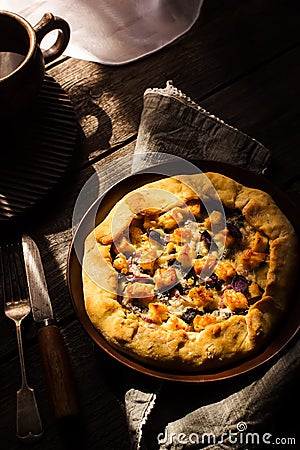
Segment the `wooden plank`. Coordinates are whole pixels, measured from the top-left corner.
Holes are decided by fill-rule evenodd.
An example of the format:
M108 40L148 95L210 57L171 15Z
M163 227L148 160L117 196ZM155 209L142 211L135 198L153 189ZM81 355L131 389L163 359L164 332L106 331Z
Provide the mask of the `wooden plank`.
M146 58L124 66L112 67L99 64L70 58L49 70L70 96L86 138L83 152L89 153L91 157L136 133L142 107L142 99L145 89L149 87L163 87L168 79L172 79L175 85L196 99L204 98L260 66L274 57L299 43L299 22L300 4L294 0L239 2L235 0L211 0L204 3L199 20L186 35L168 47Z
M283 187L290 180L300 177L300 158L299 149L300 139L299 112L300 86L299 82L300 76L300 47L297 47L235 83L202 101L201 105L212 113L261 142L270 149L272 155L269 176L273 182Z

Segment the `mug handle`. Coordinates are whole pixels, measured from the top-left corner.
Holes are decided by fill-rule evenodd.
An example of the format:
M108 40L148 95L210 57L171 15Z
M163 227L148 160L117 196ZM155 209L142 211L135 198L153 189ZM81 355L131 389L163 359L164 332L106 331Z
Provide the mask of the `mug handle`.
M39 22L33 27L35 31L38 45L40 44L43 38L50 32L57 29L58 31L58 35L56 40L54 44L48 49L42 51L44 59L46 64L54 60L63 53L67 46L69 42L70 38L70 28L68 23L63 19L59 17L55 16L51 13L45 13Z

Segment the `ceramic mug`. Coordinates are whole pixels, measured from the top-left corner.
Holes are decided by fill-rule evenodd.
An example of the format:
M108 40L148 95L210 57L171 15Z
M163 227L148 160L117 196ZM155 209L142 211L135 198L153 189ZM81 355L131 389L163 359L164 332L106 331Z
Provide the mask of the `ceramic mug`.
M70 28L68 24L64 19L54 16L50 13L46 13L38 23L33 27L22 17L14 13L6 11L0 11L0 116L7 117L22 112L27 108L37 95L42 85L45 73L45 64L54 60L63 53L67 46L70 38ZM58 30L57 38L53 45L47 50L41 50L40 43L47 34L54 30Z

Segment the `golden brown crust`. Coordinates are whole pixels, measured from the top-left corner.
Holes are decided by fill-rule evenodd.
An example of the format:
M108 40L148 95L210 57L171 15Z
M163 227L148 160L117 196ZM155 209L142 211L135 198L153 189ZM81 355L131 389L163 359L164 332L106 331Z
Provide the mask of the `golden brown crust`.
M107 341L119 350L145 363L160 367L189 371L215 369L243 359L255 353L271 335L287 306L293 287L293 280L298 259L298 247L296 234L292 226L268 194L259 190L246 187L227 177L216 173L207 173L203 175L182 175L175 178L166 178L146 185L126 195L111 211L102 223L86 239L83 268L83 285L86 311L95 327L100 331ZM144 216L160 214L176 207L181 207L187 202L198 199L199 192L204 200L211 195L210 182L214 186L224 206L233 210L240 210L247 223L268 240L269 250L267 270L255 270L256 281L264 288L263 295L255 302L251 303L246 314L234 314L225 320L209 324L201 332L190 331L188 326L184 329L169 329L163 321L158 325L141 320L133 314L126 314L118 296L118 273L113 266L111 251L112 245L128 228L133 219L140 215Z

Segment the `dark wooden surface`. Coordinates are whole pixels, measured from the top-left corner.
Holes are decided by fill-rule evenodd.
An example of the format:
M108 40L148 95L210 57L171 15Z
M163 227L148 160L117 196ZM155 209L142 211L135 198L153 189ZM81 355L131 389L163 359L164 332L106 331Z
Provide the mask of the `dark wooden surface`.
M174 84L207 110L260 141L270 149L272 156L268 176L274 184L289 193L295 204L295 208L299 208L300 182L300 115L299 111L300 89L300 3L296 0L206 0L198 21L189 32L173 44L150 56L131 64L115 67L64 57L47 68L48 74L56 79L73 103L80 130L80 138L69 172L58 188L24 219L24 227L35 239L41 251L54 310L71 358L80 404L82 424L85 431L84 444L80 448L90 450L106 448L110 450L129 449L126 419L122 400L126 389L147 384L149 380L113 361L96 347L86 334L74 314L66 282L67 257L72 237L72 214L78 193L86 180L97 170L105 171L106 164L134 151L145 89L149 87L164 87L167 80L173 80ZM15 423L16 391L21 385L15 330L12 323L5 318L1 307L0 316L0 434L1 449L23 449L15 436ZM35 389L45 430L43 440L31 447L35 449L58 450L76 446L70 436L64 441L59 425L52 414L39 352L36 329L29 317L24 322L23 331L25 356L29 382ZM231 392L235 387L232 383L222 387Z

